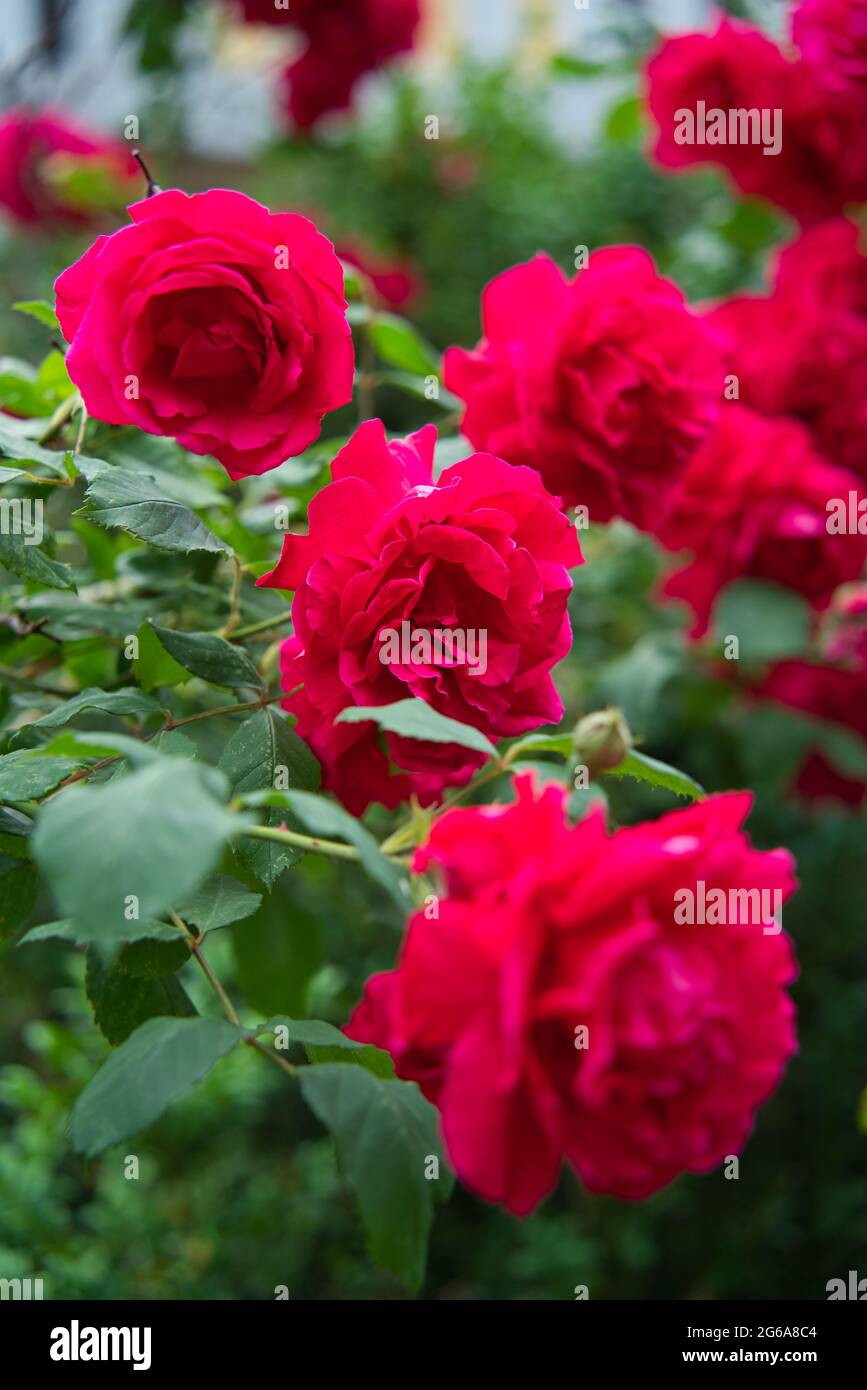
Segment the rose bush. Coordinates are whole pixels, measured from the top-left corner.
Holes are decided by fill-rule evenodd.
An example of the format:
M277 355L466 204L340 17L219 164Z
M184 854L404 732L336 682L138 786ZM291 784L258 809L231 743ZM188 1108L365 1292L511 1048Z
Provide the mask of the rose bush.
M0 1249L22 1250L19 1206L59 1293L71 1264L57 1224L74 1227L86 1290L117 1291L92 1272L93 1239L132 1198L114 1157L201 1081L201 1102L227 1146L219 1164L169 1122L134 1145L174 1178L158 1202L177 1252L177 1211L190 1214L182 1266L222 1293L225 1249L212 1193L255 1189L253 1229L269 1233L279 1287L347 1295L421 1287L434 1208L450 1195L451 1165L470 1193L534 1220L518 1231L463 1198L441 1213L429 1290L531 1296L586 1268L594 1291L647 1290L648 1251L679 1248L664 1291L762 1296L757 1251L803 1250L772 1275L787 1292L810 1297L830 1241L856 1238L863 1161L854 1122L863 1085L863 1030L862 947L850 888L862 856L857 812L867 784L864 666L866 262L856 216L839 216L863 175L860 5L810 0L794 19L800 57L738 23L669 44L650 66L663 152L676 99L780 105L785 121L780 161L751 147L717 148L735 178L810 224L787 243L777 218L712 186L671 194L641 161L634 102L619 105L593 158L556 151L503 72L453 71L441 144L429 136L429 88L403 80L356 133L335 122L319 145L319 117L355 101L360 77L414 39L418 5L340 1L280 9L246 0L233 14L282 24L299 49L287 96L308 138L271 148L254 174L269 205L232 190L154 192L88 251L67 227L34 272L16 229L14 347L0 367L0 973L13 1006L0 1020L15 1066L0 1075L0 1127L60 1077L43 1124L14 1124L10 1162L0 1164ZM224 12L172 4L171 62L218 34L247 55L264 37L235 32ZM756 1121L743 1222L725 1222L730 1160L743 1152ZM560 248L576 206L590 250L575 277L536 247ZM152 1296L152 1204L136 1243L115 1253ZM153 7L135 4L126 31L154 61ZM369 1251L351 1258L343 1182L356 1196ZM793 939L799 943L802 1059L780 1086L795 1049ZM314 207L360 274L343 275L339 252L296 207ZM392 312L417 279L429 288L414 324ZM560 78L587 76L587 59L556 55ZM472 1261L486 1241L498 1270L479 1279ZM168 151L147 154L162 183L174 176ZM319 1235L341 1255L322 1283ZM55 317L39 298L60 264ZM13 184L33 178L26 151L13 157ZM38 159L49 188L66 187L55 162ZM39 1136L50 1136L50 1163L30 1166ZM676 1190L630 1213L623 1209L676 1181ZM276 1161L261 1192L263 1135ZM832 1137L834 1181L818 1185ZM237 1286L259 1297L259 1268ZM209 1178L176 1198L189 1171Z

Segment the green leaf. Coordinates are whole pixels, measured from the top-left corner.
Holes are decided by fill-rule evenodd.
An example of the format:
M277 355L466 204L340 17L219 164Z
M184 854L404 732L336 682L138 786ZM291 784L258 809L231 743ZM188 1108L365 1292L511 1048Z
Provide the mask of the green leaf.
M636 750L632 749L624 760L618 766L605 770L603 776L627 776L655 787L670 791L680 796L694 800L701 799L706 795L704 788L690 776L669 765Z
M0 456L25 465L43 465L49 467L53 473L62 476L67 476L67 467L68 451L55 451L49 450L34 442L16 430L12 421L6 420L0 423Z
M86 974L86 991L93 1009L94 1019L101 1032L114 1047L123 1043L134 1030L151 1018L177 1017L188 1018L196 1015L197 1011L179 981L172 975L162 978L137 978L116 966L108 966L89 951ZM182 942L176 942L183 950L188 951ZM171 949L167 944L160 949Z
M423 1279L432 1214L434 1181L424 1175L433 1157L441 1169L446 1166L439 1139L437 1111L423 1097L415 1083L383 1079L358 1066L326 1064L302 1069L298 1076L305 1099L334 1137L340 1169L356 1193L373 1260L394 1272L409 1288L418 1289Z
M555 75L581 78L598 76L604 74L608 71L608 65L603 62L585 59L564 53L554 55L550 62L551 71Z
M144 1129L211 1070L213 1066L242 1040L243 1032L225 1020L199 1018L158 1018L149 1019L118 1048L79 1096L71 1115L71 1136L74 1149L92 1157L109 1146Z
M638 96L632 95L617 103L608 114L605 126L605 136L611 143L638 144L641 140L644 127L642 104Z
M305 1051L310 1062L317 1065L334 1063L358 1065L374 1075L386 1080L395 1079L394 1061L387 1052L372 1045L359 1046L353 1050L345 1049L339 1044L331 1045L305 1044Z
M277 784L291 788L316 789L319 784L319 765L308 747L273 710L264 709L243 722L227 744L219 764L228 778L234 795L275 788ZM269 887L288 866L297 862L302 854L290 847L264 841L242 840L237 845L238 858ZM268 814L267 824L277 825L285 818L273 807Z
M0 939L8 935L26 921L35 907L38 890L38 877L34 864L0 855Z
M33 300L29 301L19 301L12 304L12 309L34 318L46 327L55 332L60 332L60 327L54 309L51 304L43 300Z
M370 340L377 353L385 362L415 375L439 377L439 359L435 351L407 321L390 313L378 312L368 321L367 330Z
M116 945L127 916L135 909L140 918L158 917L184 895L192 892L217 865L227 838L238 829L238 822L216 798L216 773L189 761L168 758L97 787L70 786L43 807L32 840L33 854L47 880L62 915L88 922L95 942L107 950Z
M21 938L17 945L37 944L56 939L76 945L91 945L95 939L93 929L87 920L79 921L71 919L64 919L35 926ZM115 930L118 943L133 942L148 939L160 942L177 942L179 935L178 928L153 918L143 918L137 921L122 922Z
M81 760L68 757L41 756L29 750L18 750L0 757L0 802L4 803L21 801L38 800L56 787L62 781L81 766Z
M388 705L378 706L348 707L338 714L335 722L354 723L373 722L385 731L404 737L440 743L453 743L497 758L497 750L482 732L441 714L419 698L409 698Z
M548 752L555 753L567 759L572 757L574 753L574 738L572 733L550 735L535 735L520 740L509 748L509 760L510 764L529 755L540 752Z
M810 647L811 611L805 599L787 588L758 580L741 580L728 585L721 594L714 609L713 626L719 642L732 635L738 638L740 660L751 662L771 662L804 653Z
M316 1020L295 1020L285 1015L276 1015L248 1030L248 1036L255 1037L265 1033L273 1034L279 1029L285 1029L291 1041L301 1045L319 1047L332 1047L349 1050L358 1050L366 1045L350 1038L340 1030L327 1022Z
M221 686L232 688L243 686L263 687L264 681L245 650L212 633L202 632L180 632L152 624L152 630L169 655L188 672L202 679Z
M305 1013L310 982L325 962L320 913L309 912L298 903L295 896L279 889L265 898L252 916L246 918L238 929L230 933L238 987L246 1003L263 1014Z
M190 952L186 939L179 931L175 929L175 939L171 941L158 941L146 938L123 947L117 959L117 969L127 975L139 980L160 980L167 976L172 976L190 960ZM172 1010L161 1010L165 1013L177 1012Z
M53 589L76 590L76 585L71 568L53 559L36 545L30 544L24 534L12 531L8 533L0 532L0 564L21 578Z
M361 823L341 807L321 796L305 792L287 792L282 795L306 830L319 837L344 841L355 846L359 853L361 865L372 879L387 891L402 913L406 912L411 903L406 877L397 866L383 856L376 840Z
M103 465L93 478L87 491L85 505L76 514L106 528L119 528L160 549L185 553L196 551L231 554L230 548L188 507L164 495L155 481L149 475L115 466Z
M261 895L252 892L236 879L223 875L217 875L206 880L195 893L179 900L175 905L178 914L184 922L196 927L200 936L217 929L247 918L256 911L262 901Z
M131 664L137 682L142 689L149 692L162 685L174 686L189 680L189 672L172 657L160 641L151 621L146 621L137 632L139 656Z
M132 688L109 692L93 687L83 691L26 726L27 732L37 728L46 729L61 727L79 714L87 710L94 710L119 717L132 717L141 723L154 716L164 717L165 712L161 705L151 696Z

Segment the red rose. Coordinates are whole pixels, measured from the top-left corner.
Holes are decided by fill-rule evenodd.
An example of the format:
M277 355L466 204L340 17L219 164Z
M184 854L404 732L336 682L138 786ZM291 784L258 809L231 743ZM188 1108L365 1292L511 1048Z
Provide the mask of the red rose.
M792 13L791 22L792 35L804 59L820 74L824 85L855 94L864 102L867 117L867 0L803 0Z
M709 334L685 305L679 289L656 273L648 253L631 246L592 251L588 266L570 282L548 256L540 255L497 276L482 295L483 338L474 352L450 347L444 358L444 384L467 403L462 428L472 443L512 462L537 468L550 490L563 497L566 504L585 503L596 522L620 515L649 531L655 529L673 484L714 422L722 395L722 369Z
M437 799L445 786L467 782L484 756L453 745L386 736L387 758L374 724L334 723L341 710L354 706L378 706L417 696L441 713L484 731L492 739L516 735L560 719L563 708L549 671L569 650L572 635L565 608L571 585L568 569L583 562L576 534L534 471L514 468L488 455L475 455L445 470L434 484L431 471L437 430L430 425L408 439L387 442L381 421L364 423L332 463L333 481L310 502L308 536L287 535L279 564L258 583L295 591L292 613L295 635L283 647L283 684L290 694L283 706L297 717L297 730L323 763L324 783L357 815L376 799L392 808L414 792L424 804ZM403 771L392 775L388 759Z
M354 357L343 292L343 273L331 244L305 217L273 213L243 194L219 189L190 196L175 190L160 193L130 208L132 224L101 238L56 281L57 315L70 347L65 361L91 415L110 424L132 424L152 434L172 436L194 453L215 455L233 478L262 473L301 452L316 439L325 413L351 400Z
M128 148L119 141L107 139L78 127L62 113L45 110L35 113L19 108L6 112L0 119L0 206L20 223L87 222L92 214L85 204L74 199L65 175L93 171L117 187L117 202L121 206L130 192L127 183L139 172Z
M346 1029L351 1037L389 1049L400 1077L414 1079L440 1109L448 1153L462 1181L482 1197L526 1214L554 1187L563 1160L573 1164L588 1188L626 1198L646 1197L684 1171L705 1172L744 1146L756 1108L772 1093L795 1046L792 1005L784 989L795 973L789 942L772 919L795 886L789 854L755 851L740 827L751 805L748 792L718 796L650 823L608 834L600 810L570 828L564 814L565 792L551 784L538 794L529 776L516 779L516 803L450 811L435 823L428 843L414 857L417 871L438 870L445 884L436 920L424 909L411 918L396 970L373 978Z
M863 139L864 118L860 103L848 93L825 87L821 71L806 62L791 62L759 29L723 18L714 34L690 34L667 39L647 65L648 101L658 129L653 155L666 168L682 168L701 163L719 164L741 191L764 197L805 223L813 223L867 197L867 151ZM698 128L690 135L684 113L691 112L698 121L699 102L706 113L749 111L767 112L766 121L776 120L776 138L718 143L700 140Z
M707 317L728 358L729 370L738 377L740 401L767 415L791 415L810 426L817 446L830 463L849 467L867 479L867 318L860 303L864 290L864 263L852 244L850 234L841 232L846 223L834 222L815 230L781 254L776 289L770 296L738 296L718 306Z
M867 534L829 532L828 501L839 498L848 513L850 491L858 494L858 478L825 463L815 452L808 432L793 421L764 419L744 407L727 405L713 434L688 468L659 539L670 549L694 551L694 559L665 582L665 594L686 600L695 613L694 637L706 633L716 595L733 579L747 577L768 580L800 592L817 607L826 606L839 583L858 577L867 558Z
M860 227L848 220L840 217L827 220L815 227L806 230L779 252L774 283L775 291L795 303L810 295L819 310L843 309L867 318L867 256L862 248Z

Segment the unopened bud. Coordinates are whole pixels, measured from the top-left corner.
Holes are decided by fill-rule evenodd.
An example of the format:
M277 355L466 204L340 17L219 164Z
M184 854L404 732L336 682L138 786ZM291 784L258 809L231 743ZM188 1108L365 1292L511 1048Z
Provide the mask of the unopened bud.
M590 713L578 722L574 734L575 753L578 761L586 765L592 775L618 766L625 758L633 745L631 732L621 711L615 707Z

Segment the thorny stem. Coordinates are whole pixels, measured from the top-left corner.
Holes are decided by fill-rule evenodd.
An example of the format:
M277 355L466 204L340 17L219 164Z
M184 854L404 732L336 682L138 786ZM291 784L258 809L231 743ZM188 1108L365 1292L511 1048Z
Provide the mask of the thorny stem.
M291 609L287 607L286 612L278 616L266 619L239 629L233 634L236 641L285 625L291 620Z
M294 1066L275 1052L254 1038L249 1038L245 1040L247 1045L269 1059L293 1077L297 1074L298 1068Z
M231 558L233 567L233 575L230 599L230 607L229 616L219 635L226 639L230 637L237 625L240 615L240 597L243 569L240 561L234 553Z
M139 149L132 150L132 156L138 164L145 178L147 187L147 197L151 197L163 191L161 187L156 183Z
M37 438L38 444L44 444L59 430L74 413L78 406L83 405L79 392L74 392L59 405L50 418L45 428Z
M79 456L83 444L86 426L89 417L85 406L82 399L80 402L80 413L79 424L74 449L74 454Z
M264 696L256 700L237 703L201 711L178 720L169 719L162 727L142 740L146 743L151 741L163 733L169 732L193 722L217 716L257 710L285 698L282 692L272 696ZM50 795L53 796L70 784L84 779L116 762L123 755L117 754L102 760L89 767L80 769L62 781Z
M186 943L221 1003L228 1019L237 1027L241 1027L240 1020L236 1011L225 990L208 963L202 951L199 939L174 909L170 909L170 915L174 925L186 934Z
M227 993L203 954L199 940L175 910L171 908L170 915L175 926L185 933L190 951L200 967L220 1002L229 1021L238 1028L242 1027L239 1017ZM269 1058L288 1074L294 1076L298 1069L255 1038L246 1038L244 1043L261 1054Z
M353 846L336 841L308 836L282 827L262 826L249 826L242 832L245 836L274 842L307 851L313 851L329 855L335 858L356 861L360 858L359 851Z

